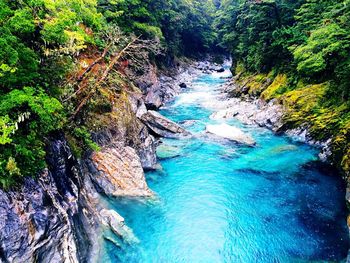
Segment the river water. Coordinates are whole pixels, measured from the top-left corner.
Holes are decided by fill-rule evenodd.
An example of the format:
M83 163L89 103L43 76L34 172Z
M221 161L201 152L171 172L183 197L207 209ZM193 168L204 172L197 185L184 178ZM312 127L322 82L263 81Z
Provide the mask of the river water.
M178 140L164 139L163 144L176 156L172 158L164 158L160 162L163 169L145 174L149 185L156 194L156 198L151 200L122 198L111 200L112 207L125 218L126 223L133 231L139 242L127 244L121 240L119 246L106 240L104 246L105 252L100 262L295 262L340 261L346 257L349 242L346 225L345 188L340 177L329 171L323 171L314 164L317 159L318 150L307 145L296 142L284 136L277 136L267 129L245 125L233 120L226 123L239 127L254 138L258 144L253 148L208 136L204 133L206 124L219 124L220 121L211 120L209 116L216 110L214 106L218 95L217 87L225 81L222 77L227 76L229 71L220 74L216 73L203 75L194 80L187 91L178 96L176 100L161 110L162 114L177 122L195 120L189 129L195 136L191 138Z

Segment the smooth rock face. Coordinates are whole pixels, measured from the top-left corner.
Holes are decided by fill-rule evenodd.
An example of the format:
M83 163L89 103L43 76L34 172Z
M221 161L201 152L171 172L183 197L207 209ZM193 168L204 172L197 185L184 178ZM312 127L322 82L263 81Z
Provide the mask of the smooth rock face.
M152 192L148 187L145 178L140 159L133 148L126 146L114 145L105 148L98 152L93 153L91 158L96 168L93 179L95 183L99 185L101 191L103 191L106 195L111 196L152 196Z
M246 144L252 146L256 144L254 140L251 136L246 134L241 130L240 129L233 126L231 126L227 124L220 124L218 125L207 125L206 130L207 132L218 136L224 138L234 141L238 143Z
M150 130L151 130L157 135L161 137L172 138L177 138L182 136L186 136L190 135L190 133L180 126L174 122L166 118L157 112L149 110L148 112L141 117L141 119Z

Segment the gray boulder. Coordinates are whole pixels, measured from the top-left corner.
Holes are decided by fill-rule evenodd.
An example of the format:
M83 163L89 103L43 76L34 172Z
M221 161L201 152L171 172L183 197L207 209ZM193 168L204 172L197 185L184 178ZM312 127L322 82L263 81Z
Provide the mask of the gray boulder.
M147 94L145 98L145 104L147 108L147 109L151 109L155 110L160 108L163 104L161 94L155 90L151 89Z
M156 135L160 137L172 138L176 138L190 135L190 133L180 126L174 122L166 118L159 113L155 111L149 110L146 114L142 115L141 119L146 126Z

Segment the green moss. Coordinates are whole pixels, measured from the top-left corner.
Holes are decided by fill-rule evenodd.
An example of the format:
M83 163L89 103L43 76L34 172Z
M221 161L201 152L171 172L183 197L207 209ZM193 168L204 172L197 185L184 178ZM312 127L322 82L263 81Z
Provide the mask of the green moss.
M253 76L247 85L249 89L248 92L251 95L255 96L259 96L263 91L265 87L264 83L265 83L267 79L267 75L265 74L258 74L254 76Z
M350 174L350 144L347 144L345 153L344 153L341 164L342 169L345 171L347 178L349 178Z
M274 79L274 80L261 95L261 99L262 98L265 100L271 100L272 98L279 97L284 92L287 85L288 79L286 75L284 74L278 74Z
M346 117L346 119L342 121L342 126L337 133L334 138L332 142L332 149L333 155L332 157L336 164L338 164L339 168L343 170L348 180L350 180L350 117L349 113Z
M244 72L245 72L245 68L243 63L242 62L238 62L234 70L234 72L236 75L241 74Z
M341 103L328 99L328 92L331 84L327 82L316 84L306 84L302 79L292 83L288 80L291 79L287 74L278 74L275 78L272 70L269 74L257 74L253 75L246 72L242 72L236 82L241 88L241 93L244 88L252 96L260 97L265 100L278 99L285 110L284 120L286 128L294 128L306 125L311 135L314 139L322 141L333 138L331 147L333 155L332 158L334 163L350 177L350 120L349 103L345 102Z
M83 154L83 147L81 147L80 142L73 136L69 134L66 134L66 138L69 146L72 151L73 155L78 158L81 158Z

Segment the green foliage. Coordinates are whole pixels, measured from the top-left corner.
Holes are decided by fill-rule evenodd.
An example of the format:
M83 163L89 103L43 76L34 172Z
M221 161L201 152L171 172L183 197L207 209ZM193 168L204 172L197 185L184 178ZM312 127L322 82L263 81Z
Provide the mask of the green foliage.
M258 95L267 100L278 98L287 110L286 119L287 125L292 126L308 125L312 134L316 139L323 140L333 137L333 157L336 164L349 174L350 170L349 137L350 86L350 0L337 1L327 0L264 0L256 1L234 0L222 0L214 25L217 29L221 44L229 50L233 57L234 70L239 68L238 72L249 71L243 75L248 81L249 93ZM269 86L259 85L254 76L258 73L266 73L271 70L276 73L273 82Z
M21 178L21 173L14 158L10 157L9 157L8 161L7 159L5 170L6 168L7 176L5 177L0 177L0 183L2 188L7 189L12 185L16 183L16 180ZM2 162L0 162L0 165L2 165Z
M86 146L87 148L95 151L99 151L100 149L98 145L94 142L93 142L91 138L91 134L89 132L86 128L82 126L83 127L78 127L74 129L73 134L76 137L74 138L80 139L83 143L82 147Z
M86 47L98 41L94 34L105 27L104 17L97 10L97 0L91 0L54 0L22 0L18 1L0 0L0 132L0 183L6 188L12 185L22 177L28 175L34 176L39 170L45 167L45 147L50 133L63 128L67 122L64 110L58 97L52 97L62 95L62 82L72 67L72 57ZM94 146L90 141L85 140L90 146Z
M1 131L0 156L1 160L13 160L18 168L18 175L32 175L40 169L45 167L45 137L52 131L63 127L64 121L62 114L63 109L61 104L57 99L50 97L41 89L36 89L29 87L25 87L21 90L15 89L0 97L1 104L0 107L0 127ZM9 174L8 163L2 162L0 166L0 177L6 178Z
M106 0L99 0L99 9L104 15L108 21L117 24L124 32L128 33L132 32L145 38L159 38L167 49L167 55L171 56L192 55L202 52L210 51L211 48L215 48L216 35L213 31L211 26L215 9L213 1L209 0L202 1L196 0Z
M335 67L337 62L348 57L348 52L350 45L350 37L347 31L343 29L338 25L334 23L331 23L314 30L309 37L304 45L299 45L293 52L295 61L298 63L297 70L303 74L311 76L315 74L322 73L327 69Z
M0 145L4 145L12 142L11 138L10 137L11 133L12 133L16 130L16 126L13 123L12 124L8 115L4 115L6 116L0 116L0 129L1 134L0 141Z

